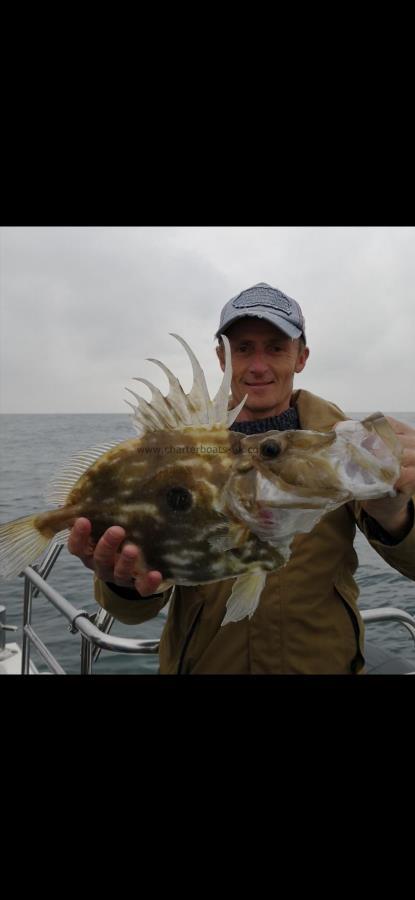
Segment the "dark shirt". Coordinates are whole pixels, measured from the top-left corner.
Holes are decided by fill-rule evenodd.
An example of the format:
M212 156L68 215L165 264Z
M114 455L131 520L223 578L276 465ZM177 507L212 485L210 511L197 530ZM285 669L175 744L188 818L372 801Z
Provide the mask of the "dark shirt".
M297 411L295 407L290 407L279 415L258 420L250 421L235 422L230 426L230 430L248 435L252 434L263 433L273 430L283 431L286 430L295 430L301 428Z

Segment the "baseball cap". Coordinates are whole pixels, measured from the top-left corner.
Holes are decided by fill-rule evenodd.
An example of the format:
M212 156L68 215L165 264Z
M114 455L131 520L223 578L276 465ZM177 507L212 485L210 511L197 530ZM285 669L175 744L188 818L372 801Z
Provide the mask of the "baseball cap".
M303 336L305 341L305 321L299 303L278 289L273 287L266 283L259 283L234 296L222 309L219 328L215 336L218 337L240 318L250 316L262 318L281 330L288 336L293 339Z

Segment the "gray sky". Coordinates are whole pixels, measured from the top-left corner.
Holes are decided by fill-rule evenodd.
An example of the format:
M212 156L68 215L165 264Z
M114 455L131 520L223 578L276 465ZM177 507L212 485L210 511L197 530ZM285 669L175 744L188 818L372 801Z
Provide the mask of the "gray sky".
M222 306L235 294L259 281L269 282L300 302L305 317L310 359L294 383L336 403L346 411L415 411L415 227L376 227L17 227L1 229L0 288L0 413L128 412L126 386L149 398L147 388L131 380L135 375L149 378L166 394L168 385L163 373L145 357L159 358L179 377L186 391L191 387L191 368L183 349L168 333L177 332L189 343L203 366L212 397L221 380L213 339Z

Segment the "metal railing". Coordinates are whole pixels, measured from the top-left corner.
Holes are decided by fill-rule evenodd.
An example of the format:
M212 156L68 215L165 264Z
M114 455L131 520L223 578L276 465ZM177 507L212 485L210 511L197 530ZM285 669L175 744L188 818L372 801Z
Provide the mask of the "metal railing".
M158 654L159 640L135 639L116 637L110 637L108 633L114 620L112 616L101 609L95 614L77 608L45 581L45 577L51 570L62 548L62 545L54 545L38 570L29 566L23 570L24 580L23 640L22 649L22 674L29 674L31 646L33 645L53 673L61 675L66 673L62 667L32 627L32 600L40 591L69 622L71 633L79 632L81 636L81 674L92 674L92 664L102 649L129 654Z
M410 633L415 643L415 617L407 612L395 607L382 607L384 608L366 609L360 611L363 620L365 624L369 624L377 622L397 622L405 626Z

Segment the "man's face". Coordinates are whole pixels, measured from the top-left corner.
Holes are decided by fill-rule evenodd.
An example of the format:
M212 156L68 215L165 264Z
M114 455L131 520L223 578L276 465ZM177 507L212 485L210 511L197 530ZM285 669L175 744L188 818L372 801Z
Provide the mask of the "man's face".
M292 340L281 331L264 320L248 317L239 320L226 331L231 346L233 375L231 387L235 407L247 392L248 398L236 421L247 421L277 415L289 407L293 386L294 374L303 371L310 351L301 345L299 340ZM224 350L222 346L217 350L222 370L224 369Z

